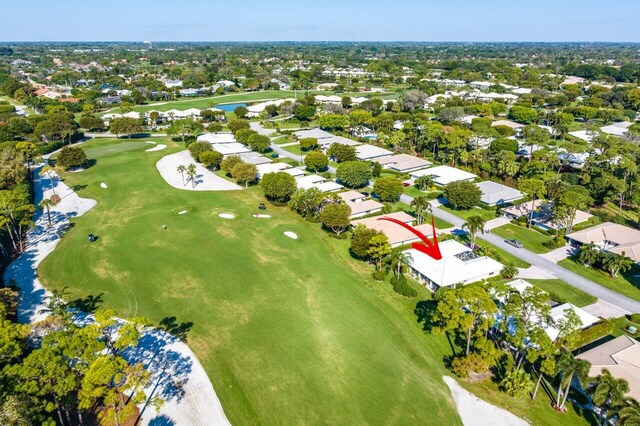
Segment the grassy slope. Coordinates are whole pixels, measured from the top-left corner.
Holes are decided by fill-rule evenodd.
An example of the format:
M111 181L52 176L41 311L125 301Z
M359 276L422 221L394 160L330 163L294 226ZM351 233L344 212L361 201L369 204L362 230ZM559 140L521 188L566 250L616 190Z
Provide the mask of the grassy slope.
M449 351L442 336L424 335L413 315L416 300L406 300L392 292L390 285L371 283L367 267L348 258L345 242L327 238L317 226L311 225L287 209L270 207L271 220L254 220L250 215L262 199L257 189L219 193L179 191L166 185L155 168L156 160L177 149L170 141L170 149L151 153L143 152L150 146L140 142L107 142L88 142L84 147L97 164L84 172L64 176L69 185L87 185L79 195L96 199L99 205L80 219L38 270L45 285L50 288L69 286L75 296L103 294L105 304L117 309L121 315L143 315L155 321L175 314L180 321L194 321L189 342L207 371L233 424L264 423L282 424L337 423L416 423L426 417L447 424L458 423L449 394L440 377L445 373L441 358ZM218 217L219 212L233 212L239 217L228 222ZM300 239L292 240L281 235L284 230L296 231ZM96 233L100 239L92 245L85 240L88 233ZM176 215L184 207L192 210L187 215ZM100 181L109 184L108 190L99 188Z
M590 267L586 267L580 264L571 258L562 260L557 264L599 284L636 300L640 300L640 278L629 274L619 274L617 278L613 279L608 273Z
M493 229L492 232L501 237L507 239L517 239L522 242L525 248L535 253L541 254L549 252L551 250L542 244L552 239L552 237L544 235L534 230L511 224L507 224Z

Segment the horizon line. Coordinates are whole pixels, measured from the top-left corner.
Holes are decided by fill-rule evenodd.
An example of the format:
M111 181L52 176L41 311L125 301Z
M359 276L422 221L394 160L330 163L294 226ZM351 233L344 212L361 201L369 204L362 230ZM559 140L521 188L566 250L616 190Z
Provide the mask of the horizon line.
M349 40L199 40L96 40L0 40L0 43L8 44L11 43L142 43L199 43L378 43L440 43L471 44L483 44L498 43L505 44L528 43L553 44L553 43L572 44L578 44L582 43L591 44L640 44L640 40L636 41L606 40L555 40L551 41L537 40L456 40Z

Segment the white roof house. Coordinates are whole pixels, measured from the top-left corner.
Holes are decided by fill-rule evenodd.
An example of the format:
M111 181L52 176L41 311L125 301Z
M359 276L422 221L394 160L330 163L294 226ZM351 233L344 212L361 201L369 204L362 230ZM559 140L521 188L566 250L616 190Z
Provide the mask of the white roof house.
M267 164L272 162L272 160L260 154L253 152L248 152L250 153L245 153L239 155L244 162L256 165Z
M298 139L309 138L314 138L319 140L321 139L333 137L334 135L318 128L313 129L297 131L293 133Z
M570 303L563 303L552 307L549 312L551 324L545 328L545 331L552 341L556 340L560 333L560 331L556 326L566 318L566 312L571 309L579 318L581 322L580 328L585 329L599 322L599 318ZM506 284L521 293L534 285L522 279L517 279Z
M223 143L213 144L212 147L213 150L219 152L225 156L232 155L239 155L245 153L251 152L251 150L244 145L236 142L234 143Z
M605 133L610 135L619 136L623 136L627 134L629 127L634 124L630 122L619 122L608 126L601 127L600 130Z
M573 310L580 319L581 323L581 328L584 329L589 327L599 322L599 318L570 303L566 303L558 305L551 308L550 312L550 316L552 320L556 325L565 318L566 311ZM553 342L555 341L560 333L560 330L554 326L550 326L545 329L545 331Z
M283 171L292 167L288 164L284 163L269 163L267 164L261 164L256 166L258 171L258 178L263 178L261 177L268 173L273 173Z
M570 135L574 137L587 142L591 142L598 134L597 132L586 130L582 130L578 131L572 131L568 133Z
M322 150L328 149L328 148L335 143L342 145L352 146L356 146L360 145L360 143L351 139L345 137L332 135L331 137L326 138L318 139L318 143Z
M459 181L471 181L478 177L477 175L459 169L444 165L427 169L411 172L411 177L416 178L422 176L433 176L435 184L441 186L447 185L449 183Z
M394 170L400 172L411 172L429 167L432 163L424 159L406 154L397 154L395 155L389 156L377 159L375 160L379 163L386 169Z
M392 151L372 145L366 144L356 146L356 158L359 160L371 160L392 155L393 153Z
M288 169L282 170L283 172L291 175L297 178L305 175L305 171L301 169L297 168L290 168Z
M253 117L259 116L266 108L268 106L273 105L278 106L287 101L294 102L294 99L290 98L288 99L281 99L263 102L248 106L247 108L249 112L248 111L248 116Z
M338 194L351 209L351 213L350 217L351 219L374 213L380 212L384 206L384 205L373 199L367 199L367 196L356 191L350 190Z
M207 142L213 144L220 144L235 143L236 139L232 133L205 133L197 137L197 142Z
M479 256L464 245L454 240L447 240L439 243L442 259L437 260L413 248L404 252L410 254L413 260L409 265L412 274L417 280L425 283L433 289L454 286L458 284L467 284L489 278L498 275L503 268L502 264L486 256Z
M475 184L482 191L481 200L482 202L490 206L499 205L513 202L513 201L521 199L524 195L517 189L491 181L485 181Z
M314 187L318 189L322 192L331 192L339 190L343 188L343 186L333 181L329 181L325 178L321 176L313 174L314 175L303 176L296 178L298 188L307 189Z
M511 128L515 130L521 129L521 128L525 127L525 126L519 123L509 120L499 120L492 122L492 127L499 126L506 126Z

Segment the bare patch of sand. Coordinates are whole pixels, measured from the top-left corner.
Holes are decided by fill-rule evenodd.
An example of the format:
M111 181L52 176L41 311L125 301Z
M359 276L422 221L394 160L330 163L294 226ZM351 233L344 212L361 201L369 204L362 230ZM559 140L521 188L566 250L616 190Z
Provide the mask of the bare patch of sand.
M230 213L221 213L217 215L221 218L228 219L234 219L235 217L235 215Z
M153 152L162 150L166 148L168 146L164 144L159 144L151 148L147 149L146 148L146 152Z
M108 188L107 184L103 182L101 182L100 185L100 187L105 189Z
M284 235L292 239L296 239L298 238L297 234L291 231L286 231L285 230Z

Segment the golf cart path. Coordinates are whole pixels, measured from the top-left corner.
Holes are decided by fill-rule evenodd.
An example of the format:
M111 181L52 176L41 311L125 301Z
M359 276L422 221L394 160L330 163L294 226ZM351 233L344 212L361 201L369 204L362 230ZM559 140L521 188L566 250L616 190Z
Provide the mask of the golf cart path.
M450 389L459 415L462 421L465 426L483 426L487 425L498 426L525 426L529 424L525 421L509 412L480 399L460 386L456 380L444 375L443 379Z
M161 395L166 402L156 414L154 408L140 406L144 411L141 424L185 425L229 425L219 400L204 369L188 346L177 338L157 329L148 329L137 346L124 356L130 360L145 363L152 375L151 384L147 390L147 394ZM4 274L5 284L12 280L21 288L21 298L18 310L18 318L21 323L33 323L44 319L47 314L40 311L50 294L43 286L37 276L37 267L55 248L70 224L69 219L81 216L90 210L97 204L95 200L80 197L68 186L55 176L53 180L53 190L49 178L39 176L40 166L34 172L35 204L39 203L44 197L51 197L53 191L62 198L60 203L50 209L52 226L48 226L47 213L39 209L34 217L34 228L26 235L26 249L16 260L9 265Z
M188 150L183 151L165 156L155 164L162 177L168 184L177 189L195 191L216 191L239 190L243 188L215 174L200 164L195 162ZM181 165L187 167L191 164L196 164L196 170L195 187L184 173L184 183L182 175L177 171L177 167Z

